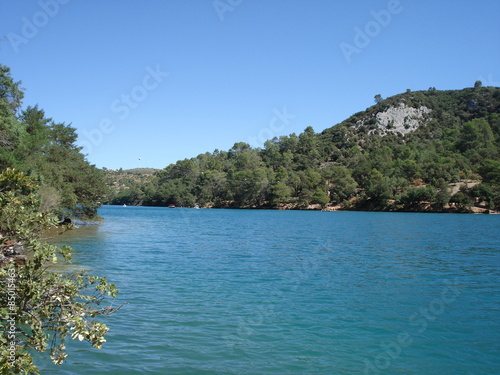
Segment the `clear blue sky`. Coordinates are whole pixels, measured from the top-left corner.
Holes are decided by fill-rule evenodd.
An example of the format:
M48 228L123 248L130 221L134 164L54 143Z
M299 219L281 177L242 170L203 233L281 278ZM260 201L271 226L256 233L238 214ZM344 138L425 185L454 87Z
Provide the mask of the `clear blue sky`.
M26 91L24 106L39 104L55 122L71 123L78 131L89 161L99 167L116 168L150 167L162 168L170 163L216 149L227 150L236 142L244 141L258 147L265 138L302 132L309 125L319 132L372 105L374 95L390 96L407 90L424 90L434 85L437 89L459 89L472 86L478 78L486 85L500 86L500 0L428 0L373 0L367 1L323 0L67 0L1 0L0 25L0 63L11 67L14 78L21 81Z

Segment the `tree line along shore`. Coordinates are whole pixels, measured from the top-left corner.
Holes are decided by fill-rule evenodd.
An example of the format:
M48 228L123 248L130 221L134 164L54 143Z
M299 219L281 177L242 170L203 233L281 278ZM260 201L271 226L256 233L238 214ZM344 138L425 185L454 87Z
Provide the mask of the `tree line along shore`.
M433 88L416 92L410 91L385 99L375 95L376 104L365 111L357 113L341 123L317 133L309 126L303 133L277 137L265 142L262 148L252 148L247 142L237 142L230 150L209 152L171 164L161 170L141 169L125 170L105 170L110 191L104 201L108 204L156 206L168 206L228 208L251 208L439 212L475 212L494 213L500 208L500 88L483 86L477 81L474 87L461 90L440 91Z

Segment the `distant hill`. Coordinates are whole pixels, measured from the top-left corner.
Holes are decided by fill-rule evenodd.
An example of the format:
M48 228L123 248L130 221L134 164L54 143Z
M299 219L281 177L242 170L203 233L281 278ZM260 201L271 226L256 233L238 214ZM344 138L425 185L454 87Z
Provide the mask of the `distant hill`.
M154 175L159 170L152 168L137 168L125 170L121 169L117 170L112 170L104 168L106 179L106 183L109 189L107 200L108 201L115 199L119 199L119 195L126 195L128 204L142 205L143 200L143 195L141 190L147 183L151 181ZM133 195L135 191L136 195Z
M126 174L145 175L153 175L157 170L158 169L150 168L135 168L133 169L123 170L123 173Z
M297 209L336 209L453 212L492 212L500 207L500 87L477 87L458 90L441 91L431 88L426 91L407 92L384 99L376 95L376 104L319 133L308 127L299 135L294 134L268 140L262 148L255 149L243 142L237 143L228 151L216 151L180 161L152 174L138 173L143 180L133 179L131 186L124 184L108 201L112 203L128 204L192 206L196 203L208 207L264 208Z

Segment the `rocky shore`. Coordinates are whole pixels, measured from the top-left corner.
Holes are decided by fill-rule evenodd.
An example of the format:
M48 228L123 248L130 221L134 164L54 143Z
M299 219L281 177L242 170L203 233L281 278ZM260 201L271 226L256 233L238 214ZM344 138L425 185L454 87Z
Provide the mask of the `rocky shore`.
M24 253L24 247L22 243L16 242L11 240L7 240L0 234L0 267L3 268L12 263L14 263L17 267L25 264L27 259Z

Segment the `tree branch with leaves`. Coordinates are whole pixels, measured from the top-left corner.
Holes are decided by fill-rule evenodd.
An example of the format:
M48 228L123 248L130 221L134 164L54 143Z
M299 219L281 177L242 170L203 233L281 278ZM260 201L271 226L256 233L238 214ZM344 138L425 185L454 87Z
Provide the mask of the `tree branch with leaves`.
M0 320L2 327L0 338L0 374L24 374L39 373L31 354L32 349L42 353L49 350L51 360L56 364L62 364L67 356L65 344L68 334L74 340L87 341L95 348L100 349L104 342L108 327L96 318L107 316L117 311L122 306L102 305L110 298L115 298L118 292L115 285L108 283L106 278L89 275L86 271L70 274L64 274L51 271L50 266L62 259L70 262L72 250L68 246L60 247L40 241L43 232L58 225L58 219L49 212L41 211L38 187L32 179L13 169L6 169L0 176L0 248L3 254L3 262L0 268ZM26 259L22 264L13 261L12 255L3 251L14 242L24 248Z

